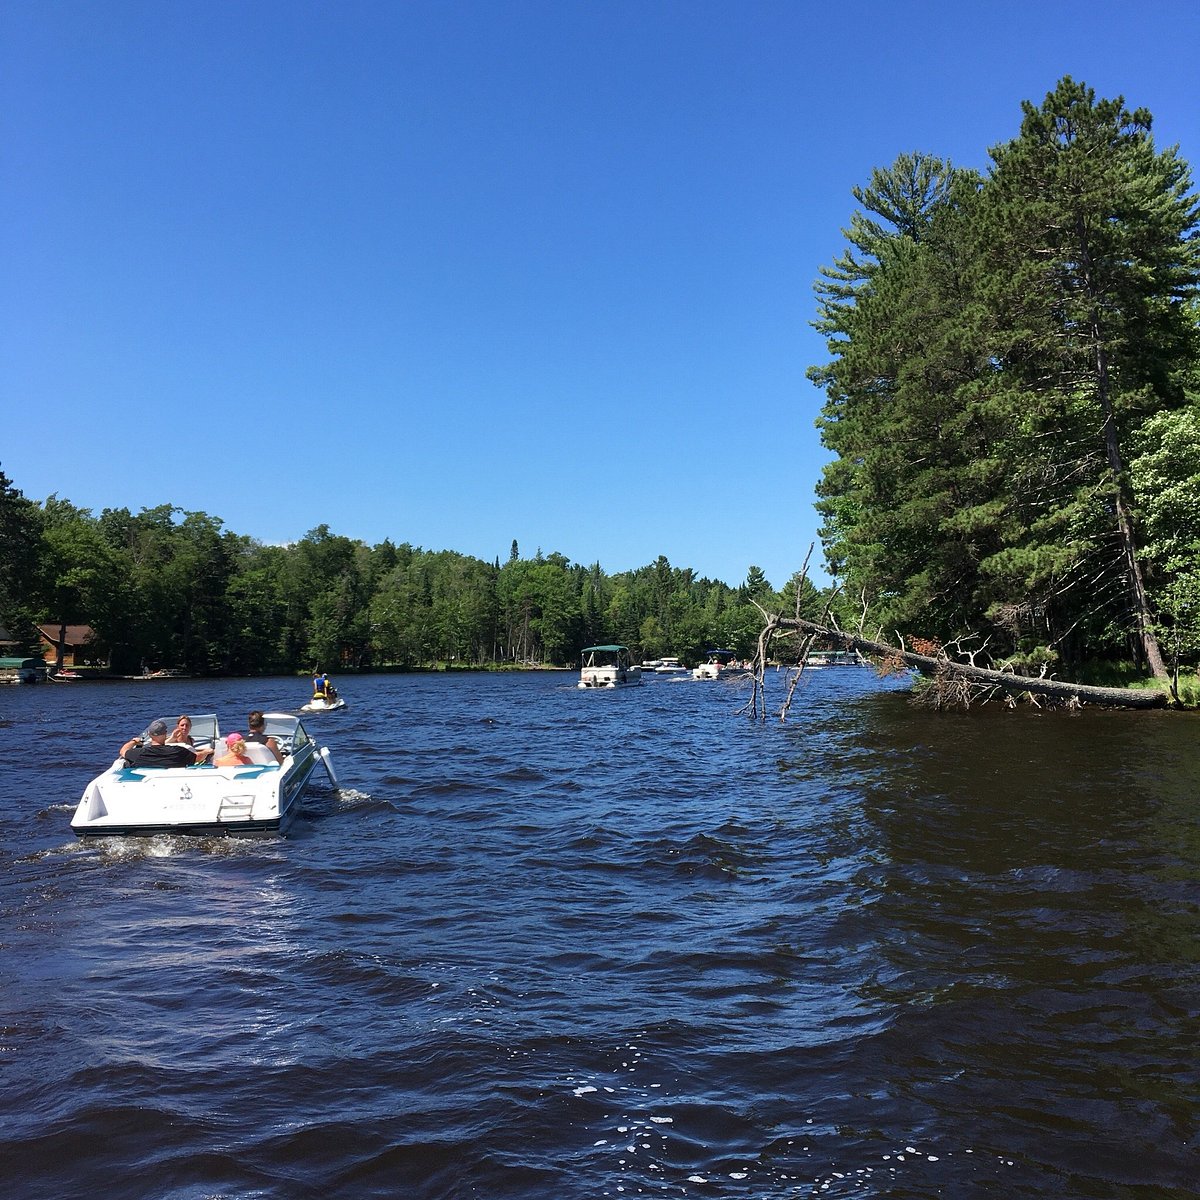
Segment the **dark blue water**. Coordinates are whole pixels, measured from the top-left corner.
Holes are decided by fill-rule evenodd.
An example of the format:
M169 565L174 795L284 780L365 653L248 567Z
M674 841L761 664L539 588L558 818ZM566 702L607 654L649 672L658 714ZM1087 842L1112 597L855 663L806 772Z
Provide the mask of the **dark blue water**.
M68 822L82 787L151 716L213 711L233 730L251 707L295 709L306 698L304 680L80 684L0 689L0 1189L17 1198L513 1197L1052 1197L1160 1200L1200 1196L1200 720L1167 713L922 712L866 669L808 674L785 726L734 715L747 696L728 683L656 680L622 692L578 692L567 675L342 678L349 709L308 722L332 751L343 789L315 781L288 839L76 842Z

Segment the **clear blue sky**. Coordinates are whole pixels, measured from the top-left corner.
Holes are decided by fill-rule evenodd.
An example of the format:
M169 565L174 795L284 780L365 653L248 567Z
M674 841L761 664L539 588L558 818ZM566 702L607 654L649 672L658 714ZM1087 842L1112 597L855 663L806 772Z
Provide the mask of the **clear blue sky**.
M814 277L841 250L854 187L904 151L920 150L983 169L988 148L1017 134L1022 99L1040 101L1064 73L1154 113L1156 140L1200 159L1200 3L1109 0L893 3L524 0L426 3L0 0L0 468L31 499L57 494L91 510L171 504L221 517L228 529L270 542L291 542L323 522L336 534L506 559L511 543L619 572L658 557L736 585L754 563L779 587L801 563L818 526L811 499L824 457L813 424L822 400L804 374L825 352L812 328Z

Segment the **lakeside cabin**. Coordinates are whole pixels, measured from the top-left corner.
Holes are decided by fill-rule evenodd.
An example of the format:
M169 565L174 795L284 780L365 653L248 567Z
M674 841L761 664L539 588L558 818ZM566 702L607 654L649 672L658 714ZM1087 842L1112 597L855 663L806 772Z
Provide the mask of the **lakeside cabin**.
M61 669L72 669L83 666L107 668L109 664L108 654L99 652L93 645L95 634L90 625L76 624L46 623L35 626L41 642L43 661L49 667L58 666L61 653Z

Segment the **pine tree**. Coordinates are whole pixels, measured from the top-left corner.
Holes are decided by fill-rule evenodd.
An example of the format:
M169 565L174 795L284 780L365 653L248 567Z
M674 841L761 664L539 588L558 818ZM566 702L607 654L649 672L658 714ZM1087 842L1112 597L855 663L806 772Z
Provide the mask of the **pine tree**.
M979 355L959 330L968 271L960 260L963 213L979 189L977 177L926 157L902 156L888 172L874 171L870 188L855 190L855 197L890 224L856 213L847 232L852 247L816 286L822 305L819 326L829 334L833 362L809 374L825 386L828 399L818 422L824 444L838 456L826 469L818 489L824 549L831 568L855 594L865 589L881 619L903 622L919 614L929 628L954 626L963 601L958 593L969 575L961 562L963 539L944 539L937 530L943 518L963 508L964 456L972 446L972 432L958 416L958 388L973 375Z
M1096 655L1131 638L1157 675L1165 671L1154 635L1152 596L1142 573L1127 462L1129 447L1146 418L1184 403L1186 375L1200 363L1194 307L1197 274L1197 211L1186 166L1174 150L1158 153L1149 135L1150 118L1065 79L1039 109L1026 103L1019 137L993 151L994 169L986 179L906 155L854 195L867 208L850 222L848 249L816 286L831 359L809 372L828 397L817 425L834 457L818 487L824 550L831 569L854 594L865 589L878 618L945 636L972 629L1004 633L1028 663Z
M994 169L985 187L979 232L986 249L983 287L986 305L995 317L996 394L1012 417L1010 449L1014 470L1009 499L1023 526L1023 535L989 565L994 572L1020 582L1067 625L1098 618L1130 629L1148 665L1159 677L1166 675L1138 555L1134 509L1126 465L1128 442L1148 415L1183 403L1179 369L1196 361L1196 328L1180 299L1197 286L1196 201L1189 194L1189 171L1174 149L1158 153L1150 137L1150 113L1126 110L1123 99L1097 101L1092 90L1065 77L1038 109L1026 101L1020 136L993 151ZM1105 596L1105 583L1117 584L1117 596Z

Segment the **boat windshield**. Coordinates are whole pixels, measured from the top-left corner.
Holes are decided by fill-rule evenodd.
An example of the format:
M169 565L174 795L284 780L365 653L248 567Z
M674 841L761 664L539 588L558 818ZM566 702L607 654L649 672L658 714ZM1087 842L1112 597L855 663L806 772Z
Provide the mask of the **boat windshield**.
M188 714L191 721L191 736L194 743L199 746L214 745L219 736L219 729L216 714L204 714L200 715ZM175 729L178 718L177 715L158 718L167 726L169 732ZM142 732L141 736L144 741L149 741L149 726Z
M297 716L287 713L264 713L264 733L276 739L281 751L285 754L293 753L309 743L311 739Z

